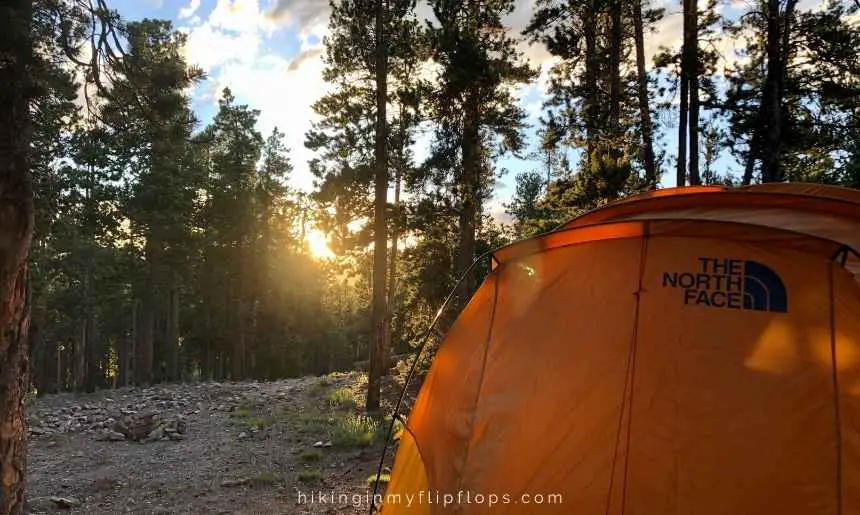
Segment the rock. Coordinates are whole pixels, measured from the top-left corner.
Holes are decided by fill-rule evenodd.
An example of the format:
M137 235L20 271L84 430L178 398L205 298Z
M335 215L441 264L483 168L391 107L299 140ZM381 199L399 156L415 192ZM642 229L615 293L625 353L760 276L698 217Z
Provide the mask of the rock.
M183 440L185 439L185 435L184 434L176 433L168 433L167 436L170 440L179 441L179 440Z
M144 440L144 442L148 442L155 441L161 439L165 436L163 427L160 426L150 432Z
M249 481L248 478L240 478L238 479L229 479L222 481L221 486L224 487L233 487L246 485Z
M50 501L57 505L58 507L66 509L70 509L79 505L80 503L77 499L69 497L50 497Z
M238 436L239 439L244 439L248 437L248 435L247 433L243 431L244 432L240 432Z
M313 444L313 447L318 448L329 448L333 445L331 441L325 441L327 442L319 441L318 441Z
M101 433L96 436L96 440L103 441L122 441L126 440L126 436L122 433L110 430L108 430Z

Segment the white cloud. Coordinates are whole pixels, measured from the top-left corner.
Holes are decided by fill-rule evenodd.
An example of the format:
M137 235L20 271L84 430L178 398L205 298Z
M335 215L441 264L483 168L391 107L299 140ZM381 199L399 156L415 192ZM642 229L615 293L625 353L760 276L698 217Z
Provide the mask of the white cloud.
M319 58L296 59L292 61L271 54L262 56L252 62L232 62L224 65L215 79L216 93L220 97L220 90L227 86L240 101L249 103L251 107L261 110L257 127L266 137L276 125L285 134L285 138L295 170L292 182L295 187L309 190L312 185L312 178L307 169L307 161L313 156L304 146L305 134L317 117L310 107L324 92L321 76L323 64Z
M273 31L284 28L280 19L261 9L259 0L219 0L210 14L202 20L195 14L199 8L199 0L191 0L191 4L181 12L187 16L193 16L182 30L188 34L186 57L189 63L198 65L209 75L209 79L196 87L194 94L195 105L216 104L224 87L229 87L238 101L260 111L257 129L266 137L276 125L285 135L285 141L291 150L291 157L295 167L293 185L305 189L312 187L312 179L307 167L310 154L304 147L304 136L315 119L311 106L324 92L325 84L321 78L322 68L321 55L324 49L320 41L325 27L325 20L310 28L304 28L298 35L300 50L296 56L286 56L262 50L264 41ZM304 12L306 20L314 20L312 13Z
M194 15L194 14L199 8L202 0L191 0L188 6L184 8L180 9L178 16L181 19L188 18Z
M324 32L328 21L329 5L328 0L274 0L274 6L264 14L267 18L281 25L294 28L302 34L309 33L319 34Z
M254 32L260 29L270 32L277 27L276 23L261 11L258 0L218 0L216 6L209 16L208 23L214 27L219 29L244 33Z
M217 29L208 22L193 28L188 33L188 42L185 50L187 62L200 66L207 72L218 66L231 61L248 62L255 60L261 45L261 36L255 31L240 33L231 33Z

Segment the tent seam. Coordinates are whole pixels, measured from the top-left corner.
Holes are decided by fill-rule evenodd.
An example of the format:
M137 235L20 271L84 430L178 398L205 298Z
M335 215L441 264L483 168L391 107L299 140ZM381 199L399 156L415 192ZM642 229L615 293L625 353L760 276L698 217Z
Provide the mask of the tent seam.
M624 480L622 486L622 498L621 515L625 511L627 481L631 435L632 413L633 382L635 378L635 359L638 336L638 331L641 297L643 292L645 265L648 243L650 235L650 222L646 220L643 224L642 242L640 253L640 260L636 291L633 293L636 298L634 310L633 325L630 348L624 386L622 396L622 401L617 428L615 449L613 455L605 514L609 514L614 486L619 447L625 411L628 407L628 387L630 391L629 407L630 411L625 438L626 444L624 468Z
M488 357L490 340L493 333L499 290L499 284L501 280L501 269L494 284L493 301L487 333L484 344L484 349L480 376L478 380L478 386L472 408L471 413L471 418L469 424L469 436L466 442L466 446L464 451L463 466L464 471L470 459L472 437L477 413L478 404L483 388ZM457 483L458 489L462 489L464 473L460 472ZM455 512L460 510L460 505L456 505Z
M640 260L640 264L636 302L632 340L631 346L630 385L629 413L626 436L626 448L625 459L624 480L622 490L622 498L621 515L625 514L627 488L629 469L629 462L632 422L633 395L635 390L634 386L636 367L636 358L639 335L639 328L641 305L641 295L644 291L643 287L648 246L650 235L651 223L649 222L644 225L644 230Z
M837 498L837 515L841 515L843 505L842 492L843 482L842 459L842 438L841 415L839 397L839 388L836 343L836 330L834 272L834 265L831 261L829 265L829 290L830 304L829 315L832 373L832 380L834 392L834 410L836 437L836 476Z
M590 218L594 218L598 214L610 214L607 218L601 219L597 222L613 220L612 211L636 204L646 204L646 209L642 211L648 211L647 204L664 202L668 199L691 198L695 196L738 195L750 195L772 197L781 197L778 199L788 203L793 197L811 201L815 200L821 203L836 203L854 207L860 207L860 203L838 197L823 197L819 195L782 192L765 192L761 191L753 192L734 191L727 189L726 190L704 191L684 194L677 196L670 195L649 197L637 199L631 197L623 199L616 204L609 204L583 214L564 223L551 232L568 229L570 224L575 222L586 221ZM807 211L821 213L830 213L830 211L816 207ZM749 203L749 198L744 200Z
M573 232L589 228L602 227L619 224L640 224L647 225L640 234L615 236L567 243L549 248L543 247L515 254L503 262L508 263L547 251L603 241L612 241L626 239L642 238L649 229L652 222L662 223L667 221L678 222L702 222L703 220L692 218L679 218L677 219L639 219L635 220L621 219L604 220L584 225L571 227L556 231L542 234L529 239L522 240L500 247L493 251L493 258L497 259L495 255L502 251L506 251L532 240L541 240L547 237L569 232ZM772 227L751 223L710 220L705 221L710 224L729 225L763 229L769 231L782 233L786 235L803 239L808 239L823 243L827 243L840 247L845 247L860 258L860 253L845 243L825 237L801 232L789 229ZM659 237L685 237L712 238L708 236L699 236L668 234L659 233ZM720 238L730 241L748 241L744 239L720 236Z

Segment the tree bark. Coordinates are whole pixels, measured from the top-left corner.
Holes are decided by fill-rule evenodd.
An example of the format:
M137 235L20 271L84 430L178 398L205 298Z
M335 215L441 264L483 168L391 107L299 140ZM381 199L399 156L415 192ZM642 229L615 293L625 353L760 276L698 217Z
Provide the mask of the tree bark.
M611 76L610 89L610 129L614 138L618 136L621 105L621 70L622 36L622 5L621 0L613 0L610 4L611 32L610 55L610 72ZM613 144L613 148L617 148L619 145Z
M653 145L653 128L651 117L648 93L648 78L646 70L644 44L644 29L642 15L642 5L641 0L633 0L633 12L637 70L637 88L642 140L640 155L645 172L645 176L649 189L655 189L658 181Z
M687 141L687 123L689 107L688 106L688 83L682 70L680 81L680 99L679 116L678 139L678 158L676 174L676 180L677 186L681 187L686 185L686 163Z
M371 338L368 391L365 408L369 411L378 411L380 407L381 380L386 332L387 309L386 300L387 231L386 216L388 180L387 131L386 109L387 105L387 93L388 57L384 31L385 27L386 6L384 0L376 0L375 35L376 126L375 131L375 168L374 195L374 245L372 291L372 312L373 326Z
M785 180L785 173L781 165L783 121L783 101L789 51L791 20L797 0L789 0L786 5L785 12L780 14L780 0L767 0L767 31L766 40L767 66L766 80L760 108L760 131L762 171L762 182L779 182Z
M687 178L687 155L690 87L691 83L690 79L692 72L690 59L691 43L690 35L692 30L695 40L695 33L691 25L691 8L692 0L683 0L683 40L681 54L680 93L679 123L678 132L678 158L676 174L677 186L685 186Z
M175 275L169 291L169 300L168 305L166 334L167 372L167 377L168 381L179 381L179 375L179 288L178 283L179 279Z
M479 210L478 196L480 192L481 153L479 127L479 115L475 93L471 91L467 98L463 132L461 144L462 162L462 174L460 188L459 234L458 253L456 272L458 277L466 275L462 282L457 296L458 306L458 312L464 308L474 287L474 272L466 272L474 261L477 218Z
M590 0L585 8L584 25L583 29L586 46L585 65L585 104L584 108L585 114L586 140L586 166L590 169L597 146L599 126L598 119L599 108L598 91L598 81L599 65L597 53L597 36L596 32L597 18L597 0Z
M87 370L86 365L86 359L87 347L86 336L87 320L86 315L83 319L78 321L79 325L79 331L78 338L75 342L74 363L74 369L73 373L74 381L74 391L79 392L85 390L86 382L86 374Z
M28 299L28 259L34 224L34 201L30 170L30 142L33 135L28 103L36 93L30 81L33 64L30 30L32 22L32 0L8 0L0 5L0 55L4 56L0 69L0 185L0 309L0 515L17 515L23 512L27 461L27 425L23 403L29 379L28 338L30 315Z
M382 359L383 363L382 376L388 375L391 366L393 326L392 325L394 313L394 300L397 266L397 261L400 215L400 194L403 159L402 146L401 148L398 165L395 171L395 184L393 213L394 223L392 224L391 245L391 253L389 261L387 296L386 335L383 355ZM401 128L401 145L405 139L404 131Z
M151 244L148 240L147 244L148 250L147 254L148 264L147 277L142 300L138 331L139 335L135 359L135 382L139 385L151 384L153 377L153 367L155 332L156 288L156 278L155 263L151 262L155 259Z
M699 160L699 65L698 38L698 8L696 0L687 0L689 4L689 29L685 29L688 45L688 72L687 76L689 100L689 177L690 185L700 185Z

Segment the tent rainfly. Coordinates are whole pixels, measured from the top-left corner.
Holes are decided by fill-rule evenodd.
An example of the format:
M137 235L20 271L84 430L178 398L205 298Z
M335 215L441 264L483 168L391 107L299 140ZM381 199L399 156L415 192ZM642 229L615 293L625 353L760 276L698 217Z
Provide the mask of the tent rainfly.
M767 184L740 188L694 187L658 190L617 201L573 220L553 232L507 246L492 253L493 268L445 336L401 433L391 476L382 500L382 515L458 513L616 515L860 515L860 283L860 191L810 184Z

